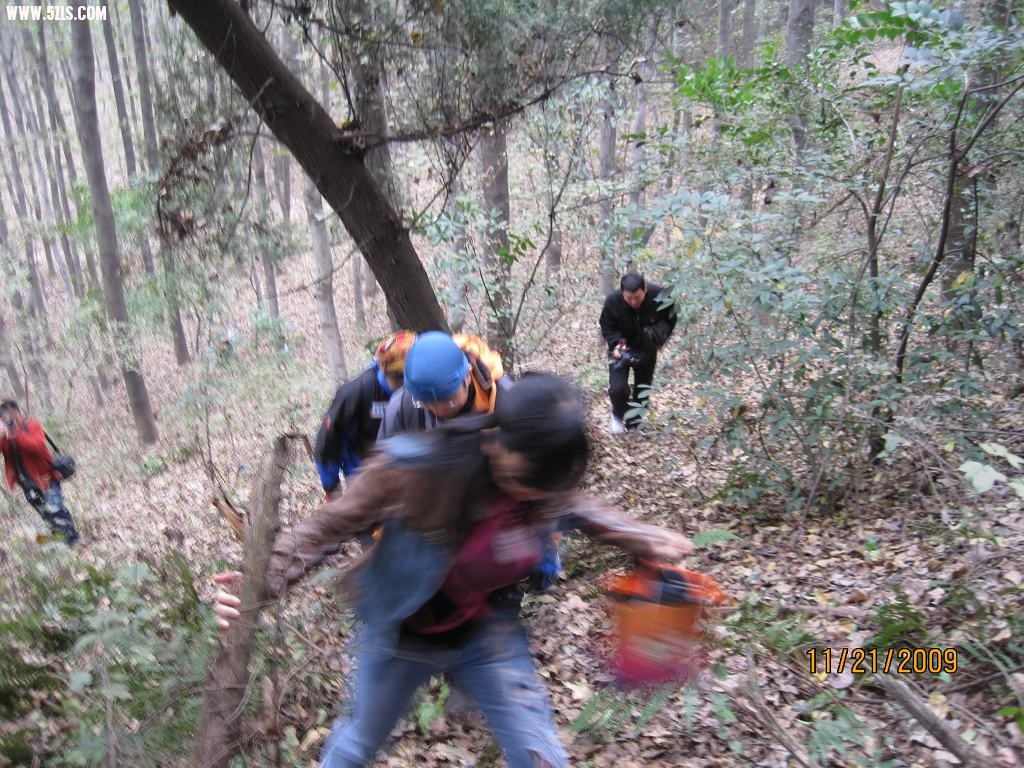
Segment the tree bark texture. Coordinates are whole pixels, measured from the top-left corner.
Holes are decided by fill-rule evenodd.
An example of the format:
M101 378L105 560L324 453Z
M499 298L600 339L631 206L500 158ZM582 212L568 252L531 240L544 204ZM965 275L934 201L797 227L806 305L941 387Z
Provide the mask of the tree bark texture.
M614 230L613 225L613 205L611 186L617 172L616 153L616 125L614 91L614 81L609 79L607 86L607 93L601 104L601 121L599 147L599 177L602 182L599 193L598 212L601 230L600 262L601 272L600 285L602 294L610 293L618 283L618 273L613 247ZM606 62L610 69L616 65L621 55L621 45L615 41L606 41Z
M159 170L159 154L150 76L149 54L145 40L145 20L141 6L140 0L128 0L131 21L133 46L135 54L141 110L141 116L148 171L152 173Z
M639 76L640 80L635 86L636 107L632 129L633 136L630 157L632 180L632 188L630 194L630 204L637 215L642 211L645 200L645 154L647 115L647 83L654 73L653 60L656 51L657 23L651 22L645 33L643 58L644 62L640 67Z
M362 152L350 142L317 101L292 74L237 3L230 0L168 0L173 11L179 13L238 86L245 97L276 136L290 150L326 200L337 213L357 246L363 251L388 300L392 314L401 325L416 330L447 329L445 318L405 227L363 161Z
M749 67L753 65L753 56L757 35L756 0L744 0L743 11L740 62L742 66Z
M226 768L238 749L243 699L249 684L249 662L256 634L259 614L266 591L266 573L278 524L282 482L288 465L288 438L281 436L275 440L272 451L264 460L249 501L244 551L243 580L240 611L241 615L224 634L216 658L210 663L194 746L192 764L198 768Z
M64 174L66 168L67 181L72 189L77 185L78 181L75 159L72 153L68 130L57 97L46 48L45 31L46 25L39 25L39 62L40 74L47 102L51 130L54 136L59 136L63 164L59 154L57 165L60 177L61 205L65 218L71 221L72 217ZM87 240L82 245L85 256L87 273L81 274L81 263L76 263L75 274L83 294L87 280L91 290L99 288L99 280L91 245ZM85 213L84 206L76 198L76 214L80 217Z
M280 319L280 311L277 288L275 258L272 238L273 230L270 214L270 195L267 185L265 165L261 141L257 140L254 145L252 161L254 168L253 174L257 204L260 214L260 231L259 235L261 260L266 288L267 308L271 317Z
M502 355L506 368L511 370L514 360L514 341L512 333L512 314L510 288L511 272L511 258L509 232L510 214L510 199L508 181L507 135L509 123L508 118L497 121L489 131L486 127L479 138L484 206L489 221L484 250L484 262L489 306L488 319L488 344Z
M102 24L104 38L114 97L119 129L123 146L127 174L129 179L134 179L138 170L130 122L127 110L121 72L110 14L108 14Z
M121 262L113 213L104 169L103 154L96 107L92 39L88 22L73 22L72 27L72 47L73 73L83 162L85 166L100 253L101 270L107 314L111 324L123 377L138 436L144 444L154 444L159 437L144 377L138 368L137 357L133 347L121 273Z
M28 271L29 281L30 315L37 320L46 338L46 346L52 345L41 280L36 262L34 242L33 237L24 237L25 265ZM23 174L19 159L24 153L10 153L10 173L5 172L10 189L14 196L13 203L19 219L26 222L34 215L39 221L39 210L33 212L29 207L31 203L25 184L25 178L32 182L31 167L28 174ZM12 88L11 101L15 122L20 136L27 137L24 116L19 105L19 93ZM0 86L0 121L7 136L14 137L4 89ZM8 76L8 87L16 80L11 77L10 69L5 66L5 72Z
M785 65L794 69L801 67L810 51L814 23L815 5L814 0L790 0L785 36ZM803 111L798 109L796 114L789 121L798 157L801 156L806 145L807 118Z
M343 341L340 333L334 300L333 281L333 261L326 222L325 222L321 196L312 181L307 178L304 183L304 200L313 247L315 265L316 283L314 293L316 298L318 315L324 347L332 382L336 386L349 378L348 370Z

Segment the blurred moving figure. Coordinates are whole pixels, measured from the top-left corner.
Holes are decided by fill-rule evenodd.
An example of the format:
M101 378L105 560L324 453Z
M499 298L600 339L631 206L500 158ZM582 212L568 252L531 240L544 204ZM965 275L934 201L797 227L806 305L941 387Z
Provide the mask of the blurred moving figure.
M403 435L380 442L380 453L367 461L344 496L330 501L291 531L277 536L268 573L269 590L274 597L354 536L380 525L383 533L376 545L346 577L363 627L358 646L354 695L324 747L323 768L352 768L369 764L418 688L433 675L444 673L476 700L511 768L567 765L542 683L536 674L518 615L518 585L542 559L545 538L554 530L579 529L605 543L616 545L642 558L675 562L693 550L689 540L677 533L629 520L573 492L586 468L589 451L581 409L573 387L555 376L527 375L501 396L493 415L456 419L427 433ZM224 589L214 599L221 627L239 617L239 599ZM241 574L219 574L215 581L230 588L240 583Z
M375 444L387 404L393 393L403 386L406 357L416 338L416 333L406 330L400 330L384 338L377 347L372 363L362 374L340 386L321 424L316 440L314 454L316 466L327 498L338 491L342 474L348 478L357 468Z
M68 478L74 470L74 465L68 456L57 453L67 463L55 466L54 459L47 444L49 438L38 421L24 417L16 400L7 399L0 403L0 451L4 456L7 484L12 489L18 485L31 505L47 524L53 536L71 547L80 539L72 517L64 502L61 485L66 476L59 471L62 465Z

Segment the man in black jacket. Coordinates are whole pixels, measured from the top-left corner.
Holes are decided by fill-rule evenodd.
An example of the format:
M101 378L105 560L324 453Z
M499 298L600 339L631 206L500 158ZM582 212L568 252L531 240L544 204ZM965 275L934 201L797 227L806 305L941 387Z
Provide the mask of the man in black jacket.
M618 433L637 427L642 419L641 413L634 411L626 418L630 396L645 409L648 405L658 351L665 343L675 327L676 313L666 290L655 284L647 284L643 275L631 271L622 277L619 289L607 295L600 317L601 332L609 348L609 395L612 406L611 433ZM631 392L629 384L629 370L634 370L634 385Z
M405 358L417 336L413 331L401 330L386 337L377 348L372 363L362 374L340 386L321 424L315 443L315 463L328 499L340 489L340 474L348 477L355 471L376 442L382 418L391 395L403 385Z

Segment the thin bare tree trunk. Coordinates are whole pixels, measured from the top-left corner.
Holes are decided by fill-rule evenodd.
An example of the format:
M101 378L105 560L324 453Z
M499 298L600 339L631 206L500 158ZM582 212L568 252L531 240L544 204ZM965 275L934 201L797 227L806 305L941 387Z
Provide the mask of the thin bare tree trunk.
M545 276L548 282L553 282L558 280L561 269L563 246L562 247L563 234L561 228L556 228L552 230L550 243L544 253L545 259Z
M31 90L34 108L35 135L43 138L43 153L46 170L44 177L49 180L48 189L48 212L55 225L60 218L60 225L56 227L58 231L63 261L58 260L58 265L69 301L81 293L74 280L77 269L77 258L70 239L67 234L67 224L69 217L62 215L59 185L63 183L59 165L59 155L54 144L55 137L51 129L48 134L46 112L42 102L42 88L38 80L38 69L37 78ZM30 33L26 29L24 38L26 47L34 61L38 61L38 56Z
M657 38L657 21L652 21L645 32L643 56L645 62L640 68L639 76L640 80L635 86L636 100L636 108L632 130L633 137L630 155L630 161L632 177L632 188L630 192L630 205L639 223L645 202L645 152L648 99L647 98L647 81L651 79L654 71L653 62Z
M321 196L312 181L307 178L304 183L304 200L313 247L316 270L316 280L315 293L320 327L331 378L335 385L347 380L349 376L343 341L339 329L333 291L333 261L323 209Z
M158 439L158 432L144 377L139 370L137 355L133 342L125 299L117 235L104 168L102 145L96 108L92 40L88 22L72 22L72 59L74 63L74 83L77 96L75 106L78 116L79 134L99 246L105 303L138 436L144 444L154 444Z
M139 130L139 117L135 102L136 98L131 76L132 69L119 12L119 3L110 3L109 7L116 41L116 47L121 54L121 71L123 78L125 90L125 98L130 118L130 131L133 136L138 136Z
M502 355L506 366L510 371L514 363L515 341L512 335L512 313L510 288L512 255L510 249L509 231L510 217L510 199L508 181L507 134L510 121L503 119L481 132L479 140L484 206L489 223L487 229L483 260L489 284L488 291L488 344Z
M384 136L387 131L387 118L385 106L384 77L384 66L382 54L375 45L359 57L353 66L353 77L355 88L355 107L357 119L367 132ZM390 149L385 141L369 150L365 158L366 166L395 210L400 210L400 199L393 175ZM378 294L379 286L371 273L364 281L366 296L372 300ZM372 22L374 10L370 0L361 0L361 15L368 23Z
M262 231L259 237L261 260L266 290L267 308L270 316L279 320L280 316L275 265L275 255L272 246L272 230L269 209L269 192L267 186L264 159L260 140L255 142L252 161L254 168L253 175Z
M102 24L106 47L108 64L110 70L120 133L124 150L126 169L129 183L133 183L139 172L131 129L132 125L126 107L126 100L122 82L123 78L119 61L110 13L108 14ZM147 236L142 231L139 235L139 245L144 271L149 275L155 274L155 267Z
M16 335L27 356L27 366L36 382L40 385L44 402L48 404L51 400L50 382L46 370L41 364L35 334L37 319L30 303L27 308L21 292L17 287L10 294L12 306L15 311L15 325ZM6 252L8 235L3 203L0 195L0 244ZM9 131L10 122L3 98L2 88L0 88L0 114L5 130L11 135ZM19 218L23 218L22 214L25 203L23 196L20 201L16 195L14 202L15 211ZM26 258L32 258L30 237L25 239ZM4 171L9 188L12 184L5 166ZM22 348L12 349L12 354L16 351L20 358L22 352ZM26 376L25 391L30 387Z
M146 168L151 175L158 176L160 171L160 162L150 78L149 54L145 40L145 20L139 0L129 0L132 37L137 71L146 162ZM190 362L190 354L181 313L177 270L173 252L162 240L158 246L159 259L162 267L168 311L168 322L175 351L176 361L180 366Z
M614 233L613 220L613 203L611 193L611 186L617 172L616 151L616 136L614 90L614 80L609 79L606 95L601 104L601 122L599 152L599 177L602 183L599 194L598 211L600 222L600 260L601 272L600 285L602 294L609 294L618 283L618 270L615 260L613 244ZM622 54L621 44L617 41L610 39L605 41L606 51L606 63L609 69L614 68Z
M348 368L343 341L339 328L334 298L333 279L334 273L333 258L322 198L313 181L308 176L304 178L304 203L313 247L316 277L315 293L319 322L331 379L336 386L349 378ZM324 76L325 68L321 65L321 102L329 102L328 83ZM358 266L359 261L354 253L352 262ZM286 42L292 39L285 31ZM363 308L357 304L357 312ZM365 316L361 325L365 328ZM357 296L361 302L357 288Z
M127 175L129 179L133 179L137 174L137 164L134 146L131 133L131 125L127 111L121 72L110 14L108 14L102 24L108 66L111 76L111 81L118 121L118 126L122 141Z
M60 146L68 181L72 189L77 185L78 179L74 157L71 151L69 135L57 97L46 48L45 31L46 25L39 25L39 53L40 75L46 96L52 130L56 136L60 136ZM83 251L85 255L87 274L79 277L83 289L87 279L92 288L99 288L99 279L91 246L86 240L83 244ZM62 206L65 217L70 220L72 218L66 184L61 176ZM85 212L85 204L76 199L76 213L80 218Z
M29 276L30 302L30 312L40 325L45 337L47 348L52 345L41 279L36 262L34 240L30 235L24 238L26 264ZM35 190L26 190L24 181L26 177L32 183L31 163L28 174L23 174L19 159L20 154L12 153L9 159L11 166L9 175L5 167L4 172L10 189L14 195L14 206L19 219L25 223L33 218L38 222L41 217L38 198L34 201L36 206L35 212L30 209L31 202L27 192ZM12 87L12 101L14 116L19 135L24 139L28 136L23 114L19 104L19 92ZM15 137L8 112L8 103L4 94L4 89L0 86L0 117L6 136ZM9 86L16 84L16 78L11 77L10 67L5 66L5 72Z
M149 53L145 41L145 21L139 0L128 0L132 30L132 37L138 76L142 123L148 170L152 173L157 171L159 167L158 143L155 126L155 120L150 79Z
M847 0L834 0L833 17L833 26L836 27L842 24L846 17L848 4L847 5Z
M466 270L470 265L469 250L465 228L465 217L460 210L460 201L464 199L465 187L462 178L463 158L458 144L455 140L443 136L439 140L439 151L445 162L445 181L447 185L444 211L456 225L452 249L456 267L452 270L447 292L449 322L454 333L462 333L469 316L469 282L466 275Z
M757 35L756 0L744 0L742 28L740 63L745 67L750 67L753 63L753 54Z
M785 37L785 64L794 70L802 65L810 51L816 3L812 0L789 0L789 9ZM789 121L798 159L802 157L806 145L807 117L803 110L797 110L797 114Z

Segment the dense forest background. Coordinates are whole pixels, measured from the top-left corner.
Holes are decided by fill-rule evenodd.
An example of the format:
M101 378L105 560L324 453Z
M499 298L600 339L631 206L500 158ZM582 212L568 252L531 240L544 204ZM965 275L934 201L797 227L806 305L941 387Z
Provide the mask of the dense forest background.
M120 1L93 5L94 21L33 21L7 9L0 21L0 261L0 385L78 459L81 473L64 488L83 535L76 551L36 540L41 523L14 492L0 510L0 765L188 766L215 635L204 603L211 573L240 562L241 546L217 509L244 507L272 437L311 434L335 387L367 365L373 344L393 327L460 329L486 337L512 374L544 368L572 376L590 397L597 457L586 484L635 515L686 531L700 547L692 565L723 582L737 603L719 625L711 670L698 687L622 693L605 686L609 622L597 584L626 562L581 541L570 541L565 577L553 592L526 601L539 661L577 765L941 766L1017 764L1024 754L1024 440L1021 315L1024 280L1024 42L1019 1L985 0L934 6L924 2L557 0ZM348 672L351 620L325 573L278 608L262 630L251 687L225 759L233 765L314 765ZM659 363L653 408L640 435L607 436L606 365L596 326L601 300L629 266L672 288L679 324ZM498 765L502 761L483 726L444 724L442 685L425 692L384 765ZM894 677L809 672L811 647L956 647L958 672ZM282 517L293 523L320 501L315 471L298 450L283 483Z

